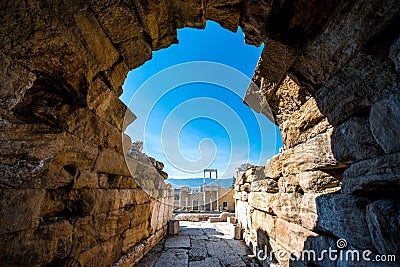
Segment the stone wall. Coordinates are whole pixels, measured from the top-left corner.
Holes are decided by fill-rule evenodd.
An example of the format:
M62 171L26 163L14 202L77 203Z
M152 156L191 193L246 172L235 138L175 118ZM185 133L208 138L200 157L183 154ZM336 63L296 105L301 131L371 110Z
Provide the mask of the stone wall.
M151 165L124 157L131 140L122 134L126 107L118 98L122 91L121 87L128 71L151 57L151 47L144 40L143 26L125 5L116 5L78 1L47 2L41 1L0 3L1 21L0 81L1 87L0 112L1 116L0 153L0 266L109 266L116 262L120 265L132 266L165 235L167 222L172 216L172 192L164 182L164 177ZM151 181L146 184L146 193L137 183ZM128 111L127 121L135 120L135 116ZM118 34L115 30L119 24L125 24Z
M264 51L254 75L253 84L244 101L258 112L262 112L280 126L286 151L268 161L263 174L244 176L238 207L242 225L253 242L289 249L306 247L323 248L340 237L348 239L351 247L372 249L374 253L391 252L398 253L398 215L399 165L398 93L399 69L399 1L327 1L212 0L108 1L18 1L0 2L0 107L1 125L0 168L1 172L0 265L110 265L114 263L130 265L162 236L169 208L146 195L134 182L148 170L151 174L144 181L163 180L156 170L133 160L129 169L124 159L124 149L131 143L127 137L122 138L126 108L119 99L122 85L128 71L141 65L151 58L152 52L177 42L175 29L183 27L204 28L207 18L234 32L240 24L244 32L246 42L257 46L265 43ZM169 198L162 187L152 195ZM394 226L389 229L383 227L388 221ZM134 120L134 114L129 114L128 122Z
M264 264L278 262L283 266L294 264L301 266L376 266L377 263L358 262L343 258L329 261L328 254L323 261L302 259L298 263L288 258L290 252L297 251L295 257L305 250L312 249L320 256L321 250L338 249L337 240L345 239L348 245L342 249L343 256L348 250L358 250L361 256L363 250L371 250L371 260L375 254L394 254L400 264L400 222L398 218L400 211L400 177L399 173L400 131L399 71L400 31L394 25L399 23L399 2L387 1L377 3L358 1L337 10L320 32L299 46L270 39L267 41L253 78L254 85L249 87L244 101L256 111L263 113L280 127L285 150L271 159L264 166L250 167L236 183L237 215L244 231L244 239L255 252L267 249L268 257Z

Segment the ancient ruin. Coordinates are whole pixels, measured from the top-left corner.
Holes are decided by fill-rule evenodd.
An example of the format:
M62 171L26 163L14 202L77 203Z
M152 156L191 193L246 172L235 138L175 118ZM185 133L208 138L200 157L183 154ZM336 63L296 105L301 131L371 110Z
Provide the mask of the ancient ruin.
M119 99L127 72L150 60L153 52L177 42L176 28L189 27L204 28L206 20L214 20L233 32L241 26L247 43L258 46L264 43L264 49L253 78L254 86L250 86L243 101L256 111L263 113L280 127L285 150L269 160L265 166L251 167L236 181L237 217L243 231L243 237L254 253L266 247L270 251L300 251L312 249L318 252L336 246L338 240L346 240L342 250L370 250L373 255L395 255L399 266L400 260L400 96L399 92L400 58L400 0L317 1L219 0L147 0L29 1L1 1L0 8L0 91L1 137L0 156L0 266L132 266L165 235L167 222L170 218L172 197L160 170L131 158L127 167L124 156L131 143L128 137L123 138L125 106ZM373 266L377 263L358 265L345 259L318 261L294 261L275 257L270 260L281 265L320 266ZM151 197L139 187L134 178L142 179L158 198Z

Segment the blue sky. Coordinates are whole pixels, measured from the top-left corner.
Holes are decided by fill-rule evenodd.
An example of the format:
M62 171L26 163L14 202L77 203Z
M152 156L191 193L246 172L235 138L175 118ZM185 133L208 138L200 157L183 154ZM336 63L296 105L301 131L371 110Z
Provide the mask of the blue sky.
M258 165L264 165L267 159L276 154L277 149L282 146L278 128L262 115L254 112L242 102L245 93L252 76L262 49L244 44L244 36L240 28L236 34L224 29L214 22L207 22L206 30L201 30L185 28L178 31L179 44L153 52L153 58L142 66L130 72L123 87L123 93L120 98L138 117L127 129L126 133L134 140L144 141L144 152L165 163L165 170L171 178L181 178L202 177L203 168L218 168L219 177L232 177L235 167L247 162Z

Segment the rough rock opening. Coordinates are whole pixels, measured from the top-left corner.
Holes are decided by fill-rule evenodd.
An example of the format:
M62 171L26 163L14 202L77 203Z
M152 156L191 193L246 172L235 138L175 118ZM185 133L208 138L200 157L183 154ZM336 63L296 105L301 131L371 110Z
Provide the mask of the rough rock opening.
M193 1L164 0L160 1L68 1L58 2L24 1L2 2L1 7L0 25L1 89L0 110L1 114L0 179L1 210L0 223L1 265L110 265L116 262L128 266L140 259L165 233L165 226L171 211L169 207L149 197L133 183L122 153L122 119L126 108L118 99L126 73L149 59L152 51L166 47L176 41L176 28L187 26L202 28L207 18L229 29L236 29L241 24L247 43L259 45L264 41L265 47L253 79L258 87L249 89L244 101L255 110L275 119L281 129L286 150L268 161L265 167L251 168L237 183L237 216L243 228L245 239L255 251L265 246L275 251L300 251L309 248L319 251L334 246L338 238L346 239L349 249L361 250L370 249L374 254L394 254L399 259L399 227L399 198L394 194L389 196L380 194L387 187L398 193L399 183L399 44L399 21L400 3L396 1L358 1L352 2L330 1ZM161 180L156 171L135 161L138 174ZM301 261L299 264L332 265L353 264L341 259L334 261ZM272 109L271 114L264 110L267 103ZM280 264L289 265L283 258Z

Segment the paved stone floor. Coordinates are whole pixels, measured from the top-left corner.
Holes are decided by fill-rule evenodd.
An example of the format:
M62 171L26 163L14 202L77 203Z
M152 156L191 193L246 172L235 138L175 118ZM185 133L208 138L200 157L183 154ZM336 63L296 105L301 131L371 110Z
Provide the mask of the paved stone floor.
M141 267L153 266L156 267L167 267L171 266L178 267L182 266L197 267L208 267L231 266L237 267L242 266L258 266L255 260L247 255L251 254L249 250L246 246L243 241L232 239L229 235L229 229L226 222L213 223L203 222L192 222L180 221L180 227L179 234L168 236L164 239L147 254L137 265Z

